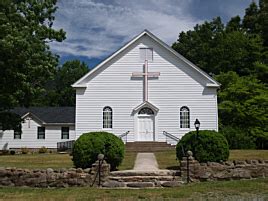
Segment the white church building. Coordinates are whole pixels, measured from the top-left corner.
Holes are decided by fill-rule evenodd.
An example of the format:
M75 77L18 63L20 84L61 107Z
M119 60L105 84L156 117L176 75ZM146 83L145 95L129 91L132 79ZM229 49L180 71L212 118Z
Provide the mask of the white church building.
M98 131L105 131L113 133L124 140L129 142L144 141L166 142L176 144L176 138L180 138L186 133L195 129L194 123L197 118L201 123L201 130L218 130L217 88L221 85L199 68L167 45L149 31L145 30L135 37L71 86L76 89L76 102L74 122L69 122L72 133L67 140L72 140L76 139L85 132ZM53 137L54 143L45 143L50 140L46 137L42 142L38 144L37 133L31 138L26 138L32 143L28 143L27 147L45 146L49 148L56 148L57 142L65 140L58 137ZM5 133L11 131L4 131L0 137L0 148L6 144L10 148L16 148L27 146L21 143L14 144L11 142L18 139L5 138ZM61 135L62 126L59 125L54 131L55 135ZM26 131L22 130L21 139L29 134ZM45 131L50 129L43 125Z

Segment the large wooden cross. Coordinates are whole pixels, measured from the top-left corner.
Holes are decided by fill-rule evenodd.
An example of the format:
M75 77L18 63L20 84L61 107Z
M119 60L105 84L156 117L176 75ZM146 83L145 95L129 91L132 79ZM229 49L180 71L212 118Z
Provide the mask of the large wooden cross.
M145 64L143 65L144 67L144 72L140 73L142 72L134 72L132 73L132 77L143 77L144 79L144 101L148 101L148 78L158 78L160 76L160 72L148 72L148 62L149 61L145 60Z

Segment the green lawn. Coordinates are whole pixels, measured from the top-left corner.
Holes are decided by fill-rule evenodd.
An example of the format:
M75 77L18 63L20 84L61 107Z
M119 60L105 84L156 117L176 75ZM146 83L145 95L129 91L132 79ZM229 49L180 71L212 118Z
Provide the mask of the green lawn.
M52 153L54 154L38 154L16 155L8 155L0 156L0 167L13 167L34 169L37 168L56 168L54 169L61 168L69 168L73 166L71 158L68 154L58 154ZM268 160L268 150L231 150L229 160L235 160L256 159L261 159ZM178 165L178 161L176 159L176 154L174 149L169 151L157 152L155 153L159 166L159 168L164 169L177 169ZM132 152L127 152L124 159L122 163L118 169L121 170L131 169L133 168L136 156L136 153Z
M230 150L230 155L228 160L238 160L255 159L259 159L268 160L268 150ZM156 152L155 155L157 159L159 166L159 168L164 169L178 169L179 163L176 159L176 150L169 150L171 151L160 152Z
M16 167L21 168L36 169L41 168L39 169L48 168L56 168L54 169L61 168L69 168L73 166L72 159L72 157L67 154L55 154L57 153L49 154L40 154L36 153L34 154L30 154L10 155L6 155L0 156L0 167Z
M243 200L258 200L268 200L268 178L265 179L237 181L206 182L191 184L176 188L154 189L101 189L84 187L74 188L44 189L24 188L8 187L0 188L0 200L106 200L141 200L193 200Z
M120 170L126 170L133 169L136 157L136 154L138 153L132 152L127 152L126 151L125 156L122 163L118 168Z

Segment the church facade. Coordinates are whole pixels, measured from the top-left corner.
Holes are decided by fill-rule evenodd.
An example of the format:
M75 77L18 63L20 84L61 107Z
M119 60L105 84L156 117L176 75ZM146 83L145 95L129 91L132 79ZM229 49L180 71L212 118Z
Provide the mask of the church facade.
M168 133L180 139L186 133L195 129L194 122L197 118L201 123L201 129L218 130L217 90L220 85L208 75L181 55L176 52L158 38L145 29L143 32L134 38L128 43L72 85L76 90L76 118L75 125L77 138L83 133L93 131L105 131L113 133L118 136L127 136L127 141L168 141L174 145L174 140L164 134Z
M55 149L58 143L75 140L84 133L94 131L105 131L110 132L122 138L124 142L145 141L167 142L174 145L186 133L195 129L194 124L196 118L201 122L200 130L218 130L217 88L221 85L188 60L176 52L149 31L145 30L72 85L76 90L76 108L18 108L13 111L23 118L21 131L12 130L0 132L0 149L18 149L22 147L33 148L39 148L43 146Z

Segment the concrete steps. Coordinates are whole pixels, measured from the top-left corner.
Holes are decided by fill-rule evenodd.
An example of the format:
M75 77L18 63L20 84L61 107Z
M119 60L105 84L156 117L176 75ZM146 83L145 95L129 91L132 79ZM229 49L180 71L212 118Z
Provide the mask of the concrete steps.
M154 152L170 150L174 150L175 148L175 146L168 144L165 142L127 142L126 145L126 151L137 152Z

